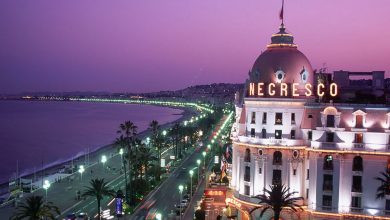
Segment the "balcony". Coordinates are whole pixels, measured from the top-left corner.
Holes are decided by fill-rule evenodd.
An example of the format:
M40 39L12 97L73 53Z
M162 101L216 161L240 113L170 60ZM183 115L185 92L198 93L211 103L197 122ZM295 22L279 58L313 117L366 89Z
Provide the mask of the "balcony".
M362 143L354 143L353 146L353 148L358 149L364 149L364 144Z
M363 208L357 207L351 207L350 210L350 212L355 213L362 213L363 212Z
M324 184L323 187L323 191L332 192L333 191L333 187L332 184Z
M281 138L283 139L267 138L252 137L246 136L238 136L239 141L243 143L247 143L263 145L271 145L290 146L299 146L306 145L306 144L305 140L295 139L291 139Z

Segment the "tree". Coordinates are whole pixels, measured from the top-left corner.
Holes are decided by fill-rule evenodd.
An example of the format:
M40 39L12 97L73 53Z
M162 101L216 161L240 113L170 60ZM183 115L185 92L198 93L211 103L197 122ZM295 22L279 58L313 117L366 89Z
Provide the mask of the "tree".
M126 197L129 198L128 204L133 205L135 201L134 194L132 190L131 184L132 182L132 171L131 167L133 156L136 136L137 136L137 127L133 122L129 121L125 121L125 122L119 125L119 129L117 132L124 141L124 146L126 146L126 153L127 161L129 169L129 175L128 173L129 179L129 189L125 191L127 191L129 195L129 196Z
M379 177L375 177L374 179L379 181L380 182L380 186L377 189L376 199L383 199L386 195L390 195L390 169L388 168L384 171L380 172L380 176Z
M264 205L261 207L257 207L251 210L250 213L251 214L257 209L263 208L260 214L261 218L268 209L272 209L274 212L274 219L279 220L280 214L283 209L287 208L291 208L295 212L299 211L297 209L303 210L303 208L298 204L296 202L304 199L301 197L292 197L296 192L289 192L290 188L280 184L272 185L271 184L270 189L264 189L265 192L266 193L252 197L259 199L259 204Z
M140 178L141 180L143 175L144 175L146 180L147 180L147 172L149 167L151 166L152 162L156 160L157 159L153 154L153 153L150 148L146 147L145 144L141 143L137 149L136 157L137 157L136 161L137 167L139 170Z
M155 176L158 181L160 180L161 171L160 164L159 164L161 160L162 155L162 151L165 145L165 141L163 136L160 131L160 126L156 120L153 120L149 125L149 130L150 128L152 132L151 139L151 143L153 147L157 150L157 160L158 162L157 167L160 168L156 171L158 171Z
M197 209L195 212L195 219L198 220L205 220L205 211L202 209Z
M97 179L92 179L90 182L90 186L86 187L86 191L84 191L83 196L87 196L96 197L98 210L98 219L100 220L101 218L100 207L101 209L101 200L102 200L104 196L115 196L115 191L109 188L110 187L106 184L108 183L103 180L105 179L101 179L95 178Z
M181 158L182 156L180 145L182 133L182 129L180 124L179 123L175 123L172 127L170 131L170 136L172 140L173 147L175 148L175 154L177 158Z
M59 215L60 211L58 207L54 206L51 202L46 202L45 204L43 197L41 196L37 196L33 195L29 197L28 197L24 203L17 208L17 212L11 217L11 219L18 220L22 219L27 218L31 220L39 220L44 218L47 219L51 219L53 220L57 218L55 218L55 214Z

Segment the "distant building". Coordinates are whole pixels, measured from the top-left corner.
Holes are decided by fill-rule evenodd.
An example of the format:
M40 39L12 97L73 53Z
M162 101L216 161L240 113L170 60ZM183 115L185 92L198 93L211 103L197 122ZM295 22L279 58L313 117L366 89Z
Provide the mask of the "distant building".
M380 184L375 178L390 165L390 107L385 104L386 90L389 86L389 80L384 78L384 71L362 72L337 71L332 74L326 73L314 73L311 64L304 54L299 51L293 41L293 36L287 33L282 23L278 33L272 35L271 42L255 62L246 82L244 91L236 95L236 121L232 128L233 150L232 173L230 185L234 194L229 200L229 205L234 206L239 210L238 219L247 219L250 211L258 204L258 200L251 197L265 192L262 190L274 184L284 184L303 198L304 212L298 215L288 211L282 212L282 219L370 219L374 216L390 217L390 194L381 199L376 199L376 191ZM351 80L352 76L370 77L370 80ZM269 209L262 219L271 219L273 212ZM261 209L252 214L258 217Z

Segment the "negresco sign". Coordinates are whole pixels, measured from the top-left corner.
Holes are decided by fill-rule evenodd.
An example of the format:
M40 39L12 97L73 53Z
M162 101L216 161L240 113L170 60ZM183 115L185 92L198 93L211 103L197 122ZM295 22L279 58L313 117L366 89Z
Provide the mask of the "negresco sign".
M325 84L321 83L314 87L312 84L308 83L304 84L304 88L299 88L300 84L298 83L293 83L289 84L285 83L269 83L267 84L263 82L258 83L249 83L248 92L249 90L249 96L274 96L291 97L291 96L295 97L304 96L309 97L314 95L322 97L327 93L332 97L337 96L338 88L336 83L331 83L327 89Z

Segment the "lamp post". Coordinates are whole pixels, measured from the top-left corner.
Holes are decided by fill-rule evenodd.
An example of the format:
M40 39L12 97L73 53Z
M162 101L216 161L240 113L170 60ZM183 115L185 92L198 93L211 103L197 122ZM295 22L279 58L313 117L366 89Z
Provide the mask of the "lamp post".
M101 162L103 165L103 170L105 167L104 165L107 161L107 157L104 155L103 154L101 158Z
M202 154L204 158L204 169L205 169L206 155L207 153L204 151Z
M179 201L180 211L179 215L180 213L180 220L182 219L182 207L181 203L182 199L182 193L184 188L183 185L179 185L180 200Z
M191 191L191 199L193 194L193 192L192 194L193 188L193 177L192 179L194 172L195 171L191 170L189 172L191 180L191 184L190 185L191 189L190 193Z
M47 192L51 184L50 184L49 180L45 180L43 185L43 189L45 189L45 196L46 194L45 200L47 203Z
M199 173L201 160L200 159L196 159L198 160L196 161L198 166L198 181L199 183L200 179Z
M156 216L156 220L162 220L162 214L161 213L157 213Z
M84 165L80 165L78 172L80 173L81 177L81 182L82 180L82 175L85 170L84 167Z

